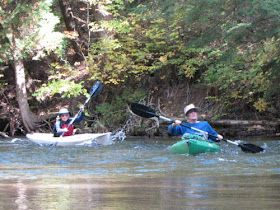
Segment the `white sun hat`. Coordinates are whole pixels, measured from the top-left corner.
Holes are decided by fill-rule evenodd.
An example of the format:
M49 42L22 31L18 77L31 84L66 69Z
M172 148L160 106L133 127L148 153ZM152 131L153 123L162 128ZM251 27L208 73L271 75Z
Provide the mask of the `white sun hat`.
M191 110L195 109L196 112L199 112L199 108L194 106L194 104L191 104L187 105L184 109L184 114L187 115L187 113Z
M67 114L71 115L71 113L68 109L64 108L63 108L59 110L59 115L63 114Z

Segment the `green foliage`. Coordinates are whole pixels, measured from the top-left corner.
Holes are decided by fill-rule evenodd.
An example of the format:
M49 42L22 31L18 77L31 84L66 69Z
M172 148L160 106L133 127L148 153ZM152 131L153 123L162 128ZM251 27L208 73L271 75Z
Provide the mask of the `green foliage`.
M84 87L83 82L78 83L78 84L73 81L61 80L56 81L55 79L47 84L43 84L41 88L37 90L35 94L32 95L38 98L36 99L43 101L47 98L51 98L52 97L56 94L58 93L62 98L66 97L69 98L72 96L76 97L82 94L88 97L89 97L89 95Z
M55 31L55 27L59 22L59 18L57 17L51 12L52 0L46 0L35 2L15 0L17 1L1 1L0 6L0 17L1 21L0 25L3 30L0 30L0 52L1 56L0 62L2 62L15 59L12 56L11 49L18 53L16 58L31 58L35 60L41 59L46 55L50 53L58 53L60 56L64 46L63 44L64 34Z
M3 78L4 76L1 72L5 70L5 69L9 67L6 66L2 67L0 65L0 89L1 89L6 85L8 84L6 82L1 80L2 76Z
M250 48L241 48L241 45L237 50L229 52L226 50L220 50L215 53L208 54L209 58L208 69L204 74L205 80L209 86L218 89L221 95L214 96L230 108L238 106L239 108L243 108L249 105L256 108L260 112L266 111L269 107L268 104L275 104L279 98L278 95L280 88L279 82L280 74L278 70L279 68L279 40L272 38L263 43Z
M2 83L0 80L0 89L1 89L8 83ZM0 74L0 78L3 77L3 74Z
M120 125L125 123L127 119L130 114L126 111L130 103L133 102L138 101L144 98L146 94L144 90L139 89L135 90L129 89L123 89L120 95L115 97L111 102L105 102L101 104L96 107L96 113L99 117L99 118L103 125L112 129L116 128Z
M279 69L280 59L280 48L279 50L280 42L280 38L276 39L275 38L271 38L266 40L258 46L256 56L255 54L256 61L253 66L253 67L257 72L255 76L257 78L261 81L260 85L261 89L262 92L263 90L263 96L265 100L269 101L273 100L274 101L276 100L279 94L280 90L280 73Z
M268 107L268 103L262 98L263 99L260 99L256 102L254 103L254 107L260 112L266 111Z
M116 124L124 122L127 117L124 113L129 102L145 97L145 92L137 91L135 87L145 83L146 75L159 75L156 82L166 84L182 80L188 82L204 82L211 91L208 98L215 100L230 111L235 112L240 110L265 112L278 105L280 88L279 73L280 52L279 48L280 42L280 7L279 0L255 0L251 1L237 0L204 0L170 1L163 0L153 1L114 0L110 1L85 0L84 2L100 6L99 11L113 16L97 22L93 18L89 24L92 33L105 32L106 36L96 39L90 44L87 59L88 79L103 81L107 88L116 87L108 90L108 97L106 102L97 107L97 113L106 125L112 127ZM4 30L0 30L1 39L0 46L0 63L11 59L11 36L15 35L17 46L24 54L19 56L39 59L52 52L63 56L65 47L68 43L63 39L63 35L55 31L55 26L62 30L57 24L59 19L54 16L51 10L52 1L45 0L31 4L26 1L7 1L1 2L0 12L1 24ZM77 84L73 81L78 72L71 68L55 64L48 73L50 82L42 87L34 96L43 99L53 96L57 93L67 97L75 96L86 93L81 82ZM124 86L132 87L134 91L118 88ZM67 80L70 76L74 79Z
M115 84L125 83L129 80L140 81L148 74L160 73L162 82L173 77L184 78L190 80L195 78L200 82L205 82L209 88L214 88L214 95L209 95L209 98L213 98L231 111L239 110L255 109L261 112L268 109L270 105L275 105L279 96L275 93L279 91L279 75L279 51L280 5L278 0L231 1L221 0L192 0L184 2L161 1L147 1L137 4L133 4L126 16L119 16L115 9L114 13L117 18L113 21L104 25L109 30L115 29L117 33L114 39L104 40L93 44L89 54L92 78ZM114 1L109 7L114 8Z
M213 19L213 23L217 23L220 27L221 33L214 33L213 40L209 40L207 46L203 41L204 49L201 54L204 58L204 64L208 70L203 74L204 80L209 86L216 90L212 96L230 111L254 109L260 112L267 111L270 106L276 105L279 98L276 93L279 89L279 59L279 29L280 23L279 18L280 14L279 9L280 4L275 1L257 1L252 2L248 1L237 2L231 2L232 5L220 3L201 11L203 13L213 14L223 8L223 18L220 17L220 21ZM200 39L209 34L209 32L203 33ZM215 32L214 27L211 32Z
M106 28L110 31L114 28L117 33L114 39L110 39L106 38L98 42L92 44L89 56L88 62L93 79L98 79L107 83L117 84L126 82L128 80L134 79L139 82L145 75L154 73L166 69L166 74L170 73L169 69L173 69L179 75L189 78L193 78L198 71L202 62L196 57L200 50L186 47L180 39L180 31L182 26L180 23L181 20L174 19L168 20L164 18L168 17L157 12L153 13L149 8L150 4L138 6L127 18L123 16L118 21L114 20L110 22L107 21L102 23L102 28ZM98 26L95 26L94 30L98 30ZM145 8L146 10L139 10L139 8ZM121 19L123 24L119 24Z

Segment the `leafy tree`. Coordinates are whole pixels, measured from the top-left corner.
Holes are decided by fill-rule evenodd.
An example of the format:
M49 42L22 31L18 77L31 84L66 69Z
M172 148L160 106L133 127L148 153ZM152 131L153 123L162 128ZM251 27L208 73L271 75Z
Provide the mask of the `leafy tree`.
M280 5L279 1L270 0L264 1L247 1L241 2L235 1L231 1L234 10L228 10L225 3L222 5L226 10L227 15L232 11L231 15L227 16L220 25L222 29L222 39L212 42L204 49L204 54L207 55L206 64L208 69L205 73L205 79L209 86L219 90L219 94L214 96L222 103L232 111L253 109L254 108L260 112L269 110L269 107L275 107L279 98L274 90L279 90L279 74L277 70L279 67L279 51L277 46L279 46L279 31L280 23L279 18L280 12ZM220 42L220 44L213 44Z
M94 80L101 80L106 86L108 91L104 95L105 103L98 107L98 114L102 116L102 111L111 110L106 117L110 119L110 114L116 118L116 122L123 122L123 115L113 114L126 108L120 104L130 102L124 99L126 94L129 98L137 98L140 94L127 93L125 87L130 87L136 91L139 85L145 88L148 96L152 88L158 91L160 85L171 86L175 83L205 83L209 92L209 97L233 113L258 110L259 114L268 110L275 114L279 105L279 51L280 5L279 0L200 0L174 1L160 0L154 1L146 0L142 1L124 0L103 1L91 0L72 0L62 1L58 0L67 31L67 37L74 37L70 42L75 51L86 63L83 75L87 74L88 78ZM21 64L23 59L39 59L50 51L62 54L61 47L66 44L57 38L57 42L52 42L52 35L48 35L50 41L42 43L45 38L47 20L55 20L50 22L57 23L58 19L52 15L50 8L52 1L7 1L2 2L0 11L1 25L1 62L9 61L15 65L19 59ZM66 97L86 93L82 83L75 80L76 76L82 74L72 66L55 63L49 71L49 83L44 85L35 95L42 99L47 96L52 97L55 93L59 93ZM83 5L79 12L74 13L74 5ZM48 25L48 32L53 33L54 25ZM152 85L149 80L153 75L155 79ZM18 98L26 98L25 94L21 97L19 91ZM64 30L64 26L60 26L59 30ZM113 120L104 123L109 125ZM56 36L62 38L62 33ZM51 46L45 43L54 43ZM17 85L24 88L22 84Z
M116 15L120 10L115 11L113 20L107 21L106 25L110 26L110 29L115 31L115 35L109 39L104 39L103 42L97 42L92 44L89 56L89 65L93 78L99 78L107 83L114 83L112 84L124 83L131 80L140 81L148 74L152 74L163 71L161 79L162 81L172 77L172 70L177 72L176 76L180 75L184 77L193 78L200 65L199 58L195 58L199 50L186 47L182 41L181 26L182 26L181 19L172 18L168 19L168 15L160 12L156 11L161 5L155 2L150 3L149 1L145 4L139 4L125 16ZM112 4L121 2L117 1Z
M63 37L63 34L54 31L55 24L60 20L52 14L50 8L52 4L52 0L37 1L19 0L8 0L6 1L1 1L0 6L1 31L0 32L1 44L0 48L1 58L0 62L8 62L12 64L15 74L16 93L23 123L27 131L29 132L35 129L38 118L31 112L27 98L25 75L24 59L40 59L50 52L61 52L61 45Z
M146 96L146 92L142 89L137 88L139 89L123 89L120 93L120 94L115 97L114 98L103 103L97 106L95 112L98 116L98 120L105 126L111 130L113 129L117 129L120 125L125 123L128 119L129 115L127 111L128 105L132 102L138 101L145 98Z

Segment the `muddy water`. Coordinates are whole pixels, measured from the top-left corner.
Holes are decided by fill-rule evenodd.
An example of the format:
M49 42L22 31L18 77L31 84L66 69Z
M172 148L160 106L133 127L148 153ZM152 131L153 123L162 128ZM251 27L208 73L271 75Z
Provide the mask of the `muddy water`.
M203 154L196 156L174 155L169 154L168 147L177 141L177 139L127 139L109 146L100 146L96 145L65 147L40 147L23 138L12 141L0 139L0 209L145 209L275 209L279 209L280 203L280 140L272 140L260 139L250 142L266 148L266 152L258 154L249 154L242 152L240 148L226 143L219 143L222 149L221 153Z

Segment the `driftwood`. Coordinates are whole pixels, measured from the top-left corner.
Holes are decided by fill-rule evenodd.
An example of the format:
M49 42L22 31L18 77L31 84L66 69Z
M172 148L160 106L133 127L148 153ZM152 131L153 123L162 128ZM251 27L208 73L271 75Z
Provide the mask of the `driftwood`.
M213 128L215 130L219 133L225 136L230 137L237 137L235 138L250 136L280 136L280 120L273 121L259 120L253 121L255 120L207 120L206 119ZM161 129L167 129L167 127L170 123L169 123L165 121L161 122ZM186 118L180 118L178 119L186 122Z
M275 126L280 124L280 121L269 121L261 120L257 121L251 120L218 120L214 121L212 121L214 124L219 125L231 125L229 126L238 125L256 125L271 126Z
M216 121L211 121L209 122L213 128L218 131L218 132L223 133L229 136L239 136L237 137L246 136L258 136L263 135L276 136L279 134L280 130L280 120L276 121L256 120L258 121L250 120L218 120Z

